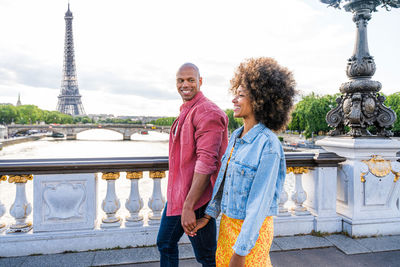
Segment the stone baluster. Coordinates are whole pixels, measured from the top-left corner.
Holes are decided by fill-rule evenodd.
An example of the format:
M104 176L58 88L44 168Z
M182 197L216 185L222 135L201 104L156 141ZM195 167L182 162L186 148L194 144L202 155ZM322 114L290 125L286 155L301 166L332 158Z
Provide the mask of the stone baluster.
M291 196L291 198L294 202L296 206L292 208L292 212L296 215L310 215L310 213L303 205L304 202L307 198L307 193L304 191L302 183L302 173L306 173L310 170L306 167L288 167L287 169L287 173L293 172L295 176L295 189Z
M163 196L162 197L161 186L161 179L165 177L165 171L150 171L149 175L153 180L153 190L151 198L149 200L148 205L152 212L149 217L149 224L158 224L160 221L162 215L161 213L163 209L165 204L165 200Z
M139 172L127 172L126 177L128 179L130 179L131 183L131 188L129 197L126 201L125 206L130 213L130 216L126 218L125 226L137 226L142 225L143 216L138 214L143 207L143 201L140 195L138 184L139 179L143 178L143 172L141 171Z
M102 179L107 180L107 191L106 196L102 203L102 208L106 215L102 220L101 228L120 227L121 223L121 219L115 215L120 207L120 202L116 195L115 186L115 182L120 176L120 172L109 172L102 174Z
M10 226L6 233L27 232L32 229L32 222L26 222L28 215L32 212L32 208L31 204L27 201L25 188L27 181L33 179L33 175L9 175L9 183L16 183L16 193L15 200L10 209L10 214L14 217L16 222Z
M4 204L1 203L1 198L0 200L0 219L5 213L6 209L4 205ZM4 231L5 227L5 224L0 222L0 233ZM1 181L5 181L7 180L7 176L3 175L0 176L0 184L1 182ZM1 197L1 193L0 195Z
M288 200L288 193L286 191L284 186L282 186L282 189L279 200L279 211L277 216L283 217L291 215L287 208L284 207L285 204Z

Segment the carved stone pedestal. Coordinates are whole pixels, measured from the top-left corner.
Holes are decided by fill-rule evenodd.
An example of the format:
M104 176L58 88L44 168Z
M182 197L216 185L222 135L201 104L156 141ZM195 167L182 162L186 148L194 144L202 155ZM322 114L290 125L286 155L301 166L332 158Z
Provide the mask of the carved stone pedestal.
M337 189L336 185L337 171L337 164L333 164L328 160L336 157L331 154L333 153L326 152L321 149L314 158L320 162L318 168L311 168L307 173L303 174L303 185L304 189L307 193L307 198L303 205L315 216L314 221L314 231L324 233L333 233L342 231L342 219L336 214L336 203Z
M389 138L362 138L340 137L329 137L316 142L326 150L334 153L347 159L338 169L337 185L337 212L343 219L343 230L353 236L390 235L400 234L399 183L400 171L400 165L397 161L396 153L400 150L400 142Z
M51 175L36 175L34 181L34 214L33 218L34 224L34 232L70 231L81 230L89 230L94 229L96 221L97 212L96 205L96 198L97 178L96 174L53 174Z

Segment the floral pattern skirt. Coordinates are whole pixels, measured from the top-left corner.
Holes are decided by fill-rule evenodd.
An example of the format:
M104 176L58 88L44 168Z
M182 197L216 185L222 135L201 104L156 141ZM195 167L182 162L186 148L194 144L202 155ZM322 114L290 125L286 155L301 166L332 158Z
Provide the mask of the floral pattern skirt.
M234 252L232 248L234 245L240 232L243 220L235 219L229 217L223 214L221 220L216 253L216 263L217 267L227 267ZM255 245L245 259L245 267L259 267L272 266L269 255L269 253L273 238L273 217L269 216L264 221L260 230L258 238Z

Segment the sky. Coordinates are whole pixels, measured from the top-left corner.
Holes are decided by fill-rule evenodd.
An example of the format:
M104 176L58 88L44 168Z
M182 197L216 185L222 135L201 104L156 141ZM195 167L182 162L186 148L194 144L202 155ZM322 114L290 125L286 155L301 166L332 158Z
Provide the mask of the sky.
M192 62L199 67L203 81L201 89L207 97L215 102L223 109L232 108L231 96L228 92L230 81L237 66L246 58L265 56L274 58L282 65L293 71L298 91L304 95L313 92L320 95L337 93L341 84L348 80L345 71L347 60L352 54L355 41L355 28L351 13L331 8L317 0L287 0L283 1L263 0L148 0L144 1L124 0L70 0L70 8L73 13L73 30L78 84L86 114L106 114L140 116L177 116L182 101L176 89L175 82L176 71L184 62ZM68 5L68 0L0 0L0 103L16 103L20 93L22 104L32 104L47 110L55 110L60 90L62 75L65 26L64 16ZM389 12L379 7L368 24L369 49L378 68L373 78L383 84L382 93L391 94L400 90L399 64L400 60L400 9L394 9Z

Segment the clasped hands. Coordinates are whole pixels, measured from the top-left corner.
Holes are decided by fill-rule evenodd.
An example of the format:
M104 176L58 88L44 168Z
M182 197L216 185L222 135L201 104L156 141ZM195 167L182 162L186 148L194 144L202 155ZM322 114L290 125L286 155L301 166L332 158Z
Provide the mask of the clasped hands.
M185 232L188 236L192 237L196 236L197 231L207 225L209 221L212 217L206 214L201 218L196 220L195 212L191 209L186 209L184 208L181 215L181 223L183 228ZM244 267L245 265L245 257L234 253L231 258L230 260L229 267Z
M183 209L181 217L181 224L183 228L185 233L189 236L193 237L196 236L197 231L202 228L206 226L211 218L212 217L208 215L204 215L203 217L196 220L196 217L194 211L189 209Z

